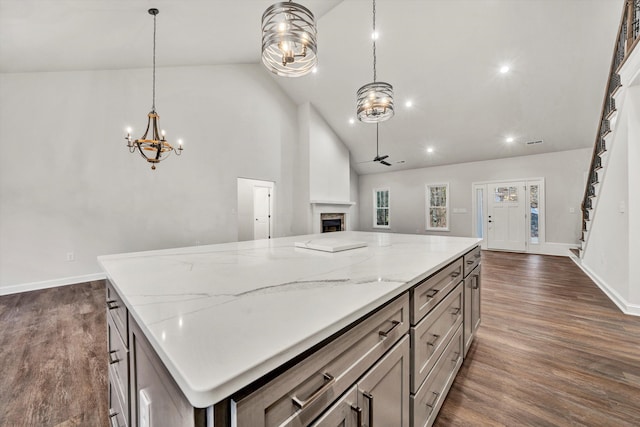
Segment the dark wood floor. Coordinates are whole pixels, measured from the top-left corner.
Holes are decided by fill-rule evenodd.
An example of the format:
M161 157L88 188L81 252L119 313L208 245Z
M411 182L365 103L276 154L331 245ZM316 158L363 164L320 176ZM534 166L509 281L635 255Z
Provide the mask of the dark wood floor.
M104 282L100 281L0 297L0 427L26 426L108 426L107 407L105 288Z
M624 315L569 258L493 252L483 252L482 283L482 325L437 420L437 426L576 426L640 426L640 318Z
M483 252L482 325L436 422L437 426L567 426L571 425L602 426L640 426L640 318L623 315L568 258L491 252ZM106 334L103 283L93 282L84 284L0 297L0 426L108 426L106 395Z

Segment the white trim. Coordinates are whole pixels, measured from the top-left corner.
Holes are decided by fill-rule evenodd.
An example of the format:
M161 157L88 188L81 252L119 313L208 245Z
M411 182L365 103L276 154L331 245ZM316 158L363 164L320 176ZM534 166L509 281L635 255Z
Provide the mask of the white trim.
M69 277L38 282L34 282L8 286L4 287L0 287L0 296L43 289L76 284L92 281L106 279L106 273L95 273L85 275Z
M425 231L441 231L446 232L450 231L450 188L448 182L444 182L440 183L425 183ZM429 215L431 206L430 203L430 193L429 189L432 187L445 187L446 201L446 205L444 206L446 214L446 227L434 227L430 226ZM434 208L442 208L441 206L437 206Z
M609 286L605 281L583 264L579 258L571 254L570 257L574 262L605 294L624 314L636 316L640 316L640 305L628 303L617 291Z
M577 244L563 243L547 242L529 246L529 249L522 251L510 250L490 249L486 249L486 250L498 252L524 253L529 254L534 254L556 256L569 256L569 249L581 247Z
M640 49L637 44L636 46L632 51L630 55L624 62L618 73L620 77L621 83L623 87L629 87L634 86L640 84Z
M390 188L388 187L379 187L373 189L373 195L372 193L373 201L373 215L372 228L381 229L390 229L391 219L391 211L390 207L391 203ZM388 225L377 225L377 212L378 208L377 203L377 192L387 191L388 206L386 208L388 212Z
M329 201L315 200L311 200L310 203L313 204L334 205L340 205L351 206L356 204L356 202L350 201Z

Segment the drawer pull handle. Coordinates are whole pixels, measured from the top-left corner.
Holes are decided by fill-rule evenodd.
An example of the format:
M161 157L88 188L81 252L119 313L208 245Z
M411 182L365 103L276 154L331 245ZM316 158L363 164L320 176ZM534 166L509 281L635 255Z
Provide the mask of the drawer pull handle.
M363 427L362 410L362 408L355 406L355 408L352 404L351 409L356 412L357 416L357 421L356 426L359 427Z
M392 320L393 326L392 324L391 328L386 331L379 331L379 336L384 337L382 338L387 338L388 335L397 327L402 323L400 321Z
M455 365L458 361L460 353L458 352L454 352L454 359L453 357L452 361Z
M436 403L437 402L440 395L440 393L436 392L432 392L434 396L431 402L426 403L427 408L428 407L432 409L431 410L430 412L432 412Z
M122 359L118 359L117 357L114 358L117 352L117 350L111 350L113 351L109 351L109 364L113 364L117 363Z
M433 338L433 341L431 341L427 342L427 345L430 346L435 346L436 343L440 337L440 335L434 334L432 334Z
M431 299L435 297L435 295L440 291L437 289L431 289L426 295L427 299Z
M476 259L481 258L481 254L479 250L474 256Z
M111 310L119 308L119 307L116 300L108 300L106 303L108 311L109 310Z
M472 287L473 289L477 289L479 288L478 277L479 276L475 275L473 277L472 283Z
M471 260L467 260L469 261L466 261L467 266L468 265L472 265L475 261Z
M111 408L109 410L109 422L111 427L117 427L120 425L119 424L116 417L118 414L118 412L117 412Z
M293 403L300 409L304 409L310 405L314 402L326 391L336 382L335 377L325 372L323 375L325 382L324 384L305 400L300 400L297 396L293 396L292 399Z
M458 316L460 314L461 310L460 306L459 308L458 306L451 314L454 316Z
M458 277L460 274L460 272L458 271L451 273L451 277L454 278Z
M365 391L363 391L363 396L368 400L369 404L369 426L367 427L374 427L374 408L373 404L374 396L371 394Z

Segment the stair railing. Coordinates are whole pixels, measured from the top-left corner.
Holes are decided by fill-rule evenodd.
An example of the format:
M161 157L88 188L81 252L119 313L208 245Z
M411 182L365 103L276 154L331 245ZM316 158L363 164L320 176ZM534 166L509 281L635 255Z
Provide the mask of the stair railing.
M618 71L640 40L640 0L627 0L623 12L618 31L616 44L611 64L598 128L589 170L588 178L581 206L582 214L582 232L580 240L585 242L585 233L587 229L587 224L590 219L590 211L594 208L592 199L596 196L595 185L599 183L597 173L602 167L602 156L606 151L605 137L611 132L610 120L616 109L614 95L621 86L620 78Z

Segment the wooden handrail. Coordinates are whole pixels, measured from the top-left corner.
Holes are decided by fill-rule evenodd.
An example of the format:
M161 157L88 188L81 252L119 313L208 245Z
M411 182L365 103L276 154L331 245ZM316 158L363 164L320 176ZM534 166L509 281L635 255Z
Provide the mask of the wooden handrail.
M596 138L590 164L588 178L581 206L582 216L582 232L583 239L587 220L589 220L588 210L592 208L591 198L592 194L591 188L594 184L597 171L601 166L600 158L603 148L603 124L609 126L608 118L615 107L612 95L620 85L618 71L640 40L640 0L627 0L621 18L617 34L616 43L612 57L609 74L605 91Z

